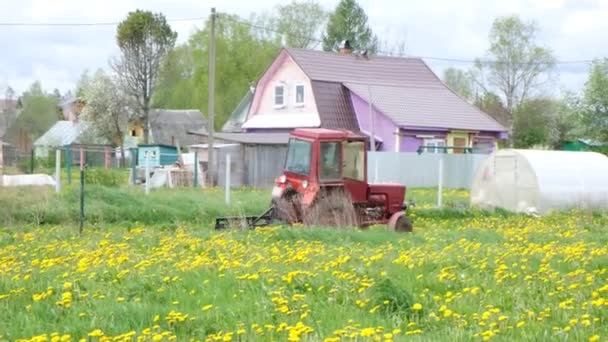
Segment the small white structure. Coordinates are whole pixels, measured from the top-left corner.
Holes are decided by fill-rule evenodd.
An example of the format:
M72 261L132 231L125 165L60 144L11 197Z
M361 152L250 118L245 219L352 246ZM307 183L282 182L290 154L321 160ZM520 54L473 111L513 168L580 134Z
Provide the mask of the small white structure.
M51 176L44 174L30 174L26 175L0 175L0 186L55 186L56 184L55 180Z
M471 191L471 205L487 209L500 208L516 212L545 214L553 210L566 210L575 208L586 209L608 209L608 157L598 153L588 152L552 151L507 149L494 151L479 167L473 180Z

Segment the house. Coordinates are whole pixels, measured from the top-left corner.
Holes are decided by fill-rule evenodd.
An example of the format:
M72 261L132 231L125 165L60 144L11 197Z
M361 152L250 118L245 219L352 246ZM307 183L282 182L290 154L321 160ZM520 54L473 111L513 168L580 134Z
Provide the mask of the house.
M561 150L570 151L590 151L604 148L608 148L608 144L603 143L589 139L576 139L574 140L566 141L562 143Z
M87 165L96 166L102 166L107 164L106 159L114 155L111 149L111 144L103 138L94 136L90 130L88 130L89 126L86 122L77 121L59 120L52 127L33 143L35 156L38 158L43 158L52 157L55 150L69 148L70 154L70 159L73 164L79 164L80 160L80 150L82 149L84 153L84 160Z
M407 58L376 56L351 52L347 40L339 53L300 49L284 48L261 77L249 101L245 97L229 121L229 129L240 128L241 133L287 132L295 128L318 127L333 129L348 129L374 138L378 151L416 152L422 147L430 147L431 152L441 152L434 147L465 147L490 153L496 146L497 141L506 138L508 130L493 118L459 96L444 84L420 58ZM459 153L465 150L456 148L447 151ZM243 108L247 108L247 115L242 115Z
M54 125L33 143L36 157L47 157L50 152L57 148L62 148L67 145L70 145L77 142L82 133L86 130L88 124L81 122L74 122L66 120L56 121Z
M207 124L207 120L199 110L191 109L185 110L155 109L150 112L149 118L150 136L148 143L153 144L175 146L178 142L181 147L199 143L199 139L195 136L187 134L189 130L206 131ZM126 147L137 147L138 143L143 143L143 125L138 121L133 121L129 127Z
M3 113L12 112L16 111L18 106L18 102L17 100L9 99L0 99L0 113Z

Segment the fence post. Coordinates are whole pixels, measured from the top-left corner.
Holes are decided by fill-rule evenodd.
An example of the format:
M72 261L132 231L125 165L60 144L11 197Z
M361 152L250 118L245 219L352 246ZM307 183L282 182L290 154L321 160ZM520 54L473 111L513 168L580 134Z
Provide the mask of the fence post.
M438 181L438 188L437 201L437 205L440 209L442 206L442 193L443 183L444 163L444 156L442 152L440 159L439 160Z
M84 151L82 147L80 149L80 221L79 232L81 235L83 231L84 217L84 163Z
M110 164L110 155L109 148L107 147L105 148L105 152L104 165L106 169L108 169Z
M35 152L34 148L32 148L31 153L31 161L30 170L30 174L34 174Z
M198 186L198 151L195 151L194 154L194 187L197 188Z
M230 185L231 187L230 175L231 171L230 170L230 154L226 154L226 163L225 190L225 198L226 204L230 204Z
M150 169L150 151L146 151L145 154L146 159L145 172L145 194L148 195L149 193L149 188L150 184L149 183L150 179L149 175Z
M65 148L66 150L65 162L66 164L66 170L67 180L68 184L71 184L71 155L70 146L68 145L67 144Z
M84 150L81 146L80 151L80 160L79 164L80 166L80 170L83 170L84 164Z
M55 189L58 194L61 190L61 149L58 148L56 151L56 163L55 168L56 166L55 175L56 186Z

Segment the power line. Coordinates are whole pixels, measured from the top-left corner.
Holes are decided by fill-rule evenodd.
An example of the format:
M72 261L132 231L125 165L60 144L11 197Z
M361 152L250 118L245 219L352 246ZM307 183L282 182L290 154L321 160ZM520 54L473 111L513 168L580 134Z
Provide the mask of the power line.
M83 26L116 26L121 22L92 22L88 23L82 22L64 23L42 22L0 22L0 26L35 26L58 27ZM183 18L167 19L168 22L174 22L195 21L206 20L206 17L194 17L190 18Z
M395 53L388 51L377 50L376 54L384 56L415 58L426 60L468 64L474 64L479 61L482 64L502 64L525 65L542 65L553 64L557 65L574 64L589 64L594 61L591 59L554 61L554 63L538 62L533 62L511 63L485 59L473 59L455 58L431 56L422 56L413 54L401 53ZM36 22L0 22L0 27L17 27L21 26L26 27L54 27L113 26L117 26L120 22L89 22L91 23L81 22L68 23ZM218 13L217 18L224 18L250 27L256 29L281 35L286 35L287 33L276 29L253 23L247 20L228 16L222 13ZM207 20L207 17L192 17L190 18L181 18L167 19L168 22L182 22ZM311 42L320 43L324 42L321 38L289 34L296 38L305 39Z
M474 64L479 61L482 64L511 64L508 62L504 62L485 59L464 59L443 57L425 56L403 53L395 53L381 50L377 50L376 53L384 56L395 57L417 58L427 60L450 62L457 63ZM281 35L286 35L286 33L276 29L259 25L243 19L239 19L229 16L222 15L223 18L257 29ZM510 63L514 65L543 65L554 64L558 65L567 64L588 64L593 62L593 60L567 60L563 61L556 61L552 63L544 62L532 62ZM306 39L312 42L321 43L324 41L319 38L290 34L296 38Z

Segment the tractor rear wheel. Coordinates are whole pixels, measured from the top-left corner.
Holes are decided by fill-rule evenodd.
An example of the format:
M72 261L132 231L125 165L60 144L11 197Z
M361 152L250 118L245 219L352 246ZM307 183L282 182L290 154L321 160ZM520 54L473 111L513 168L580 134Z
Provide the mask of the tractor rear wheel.
M358 226L357 214L351 198L348 193L342 190L335 190L331 191L322 191L310 206L304 210L303 223L308 226L335 227L354 227Z

